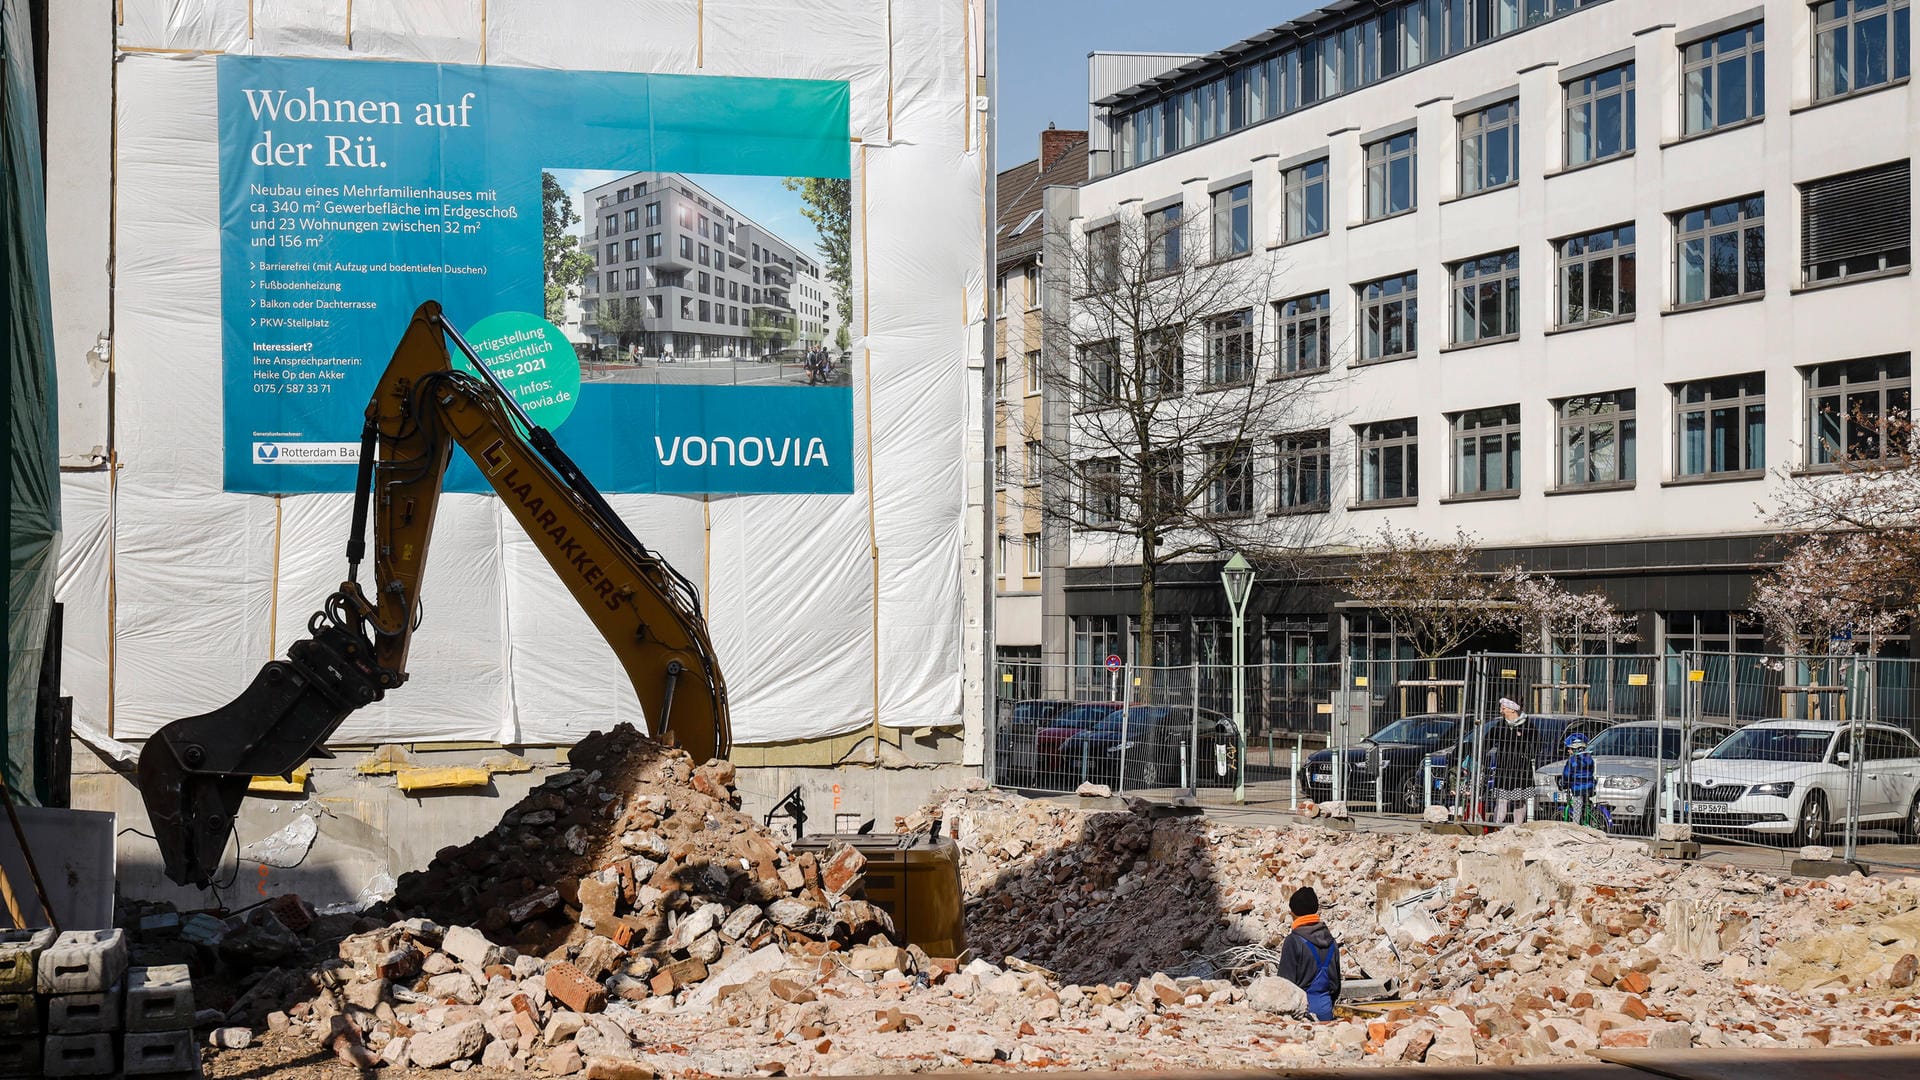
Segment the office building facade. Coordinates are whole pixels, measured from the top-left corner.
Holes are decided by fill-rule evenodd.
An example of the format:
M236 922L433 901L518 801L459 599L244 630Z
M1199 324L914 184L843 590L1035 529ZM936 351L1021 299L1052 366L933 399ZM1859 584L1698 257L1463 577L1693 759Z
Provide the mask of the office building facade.
M1045 196L1048 188L1072 188L1087 177L1087 132L1049 129L1040 134L1039 157L998 173L996 187L993 389L995 649L1004 674L1012 675L1014 684L998 687L1000 694L1027 697L1039 693L1031 663L1040 661L1042 649L1042 567L1048 554L1044 538L1050 529L1043 512L1043 404L1046 388L1043 376L1042 259Z
M760 356L827 342L829 290L819 259L759 225L679 173L633 173L585 192L582 245L594 255L594 266L584 282L581 331L598 346L625 352L637 346L642 356L695 358Z
M1910 0L1418 0L1334 4L1090 102L1091 180L1071 195L1059 243L1082 245L1146 210L1211 221L1212 257L1271 261L1273 293L1247 317L1271 345L1269 365L1247 378L1328 378L1333 404L1314 429L1265 431L1248 456L1243 497L1221 511L1273 519L1317 514L1338 545L1361 546L1385 525L1445 538L1465 529L1482 544L1487 567L1518 563L1607 595L1638 620L1638 641L1596 645L1643 653L1760 648L1761 628L1743 616L1755 574L1779 554L1766 514L1792 475L1837 470L1840 457L1887 454L1883 416L1908 406L1917 288L1910 274L1912 158L1920 123L1910 71ZM1405 653L1381 621L1349 605L1333 574L1312 583L1256 587L1247 630L1256 662ZM1086 662L1127 650L1139 604L1137 569L1108 557L1109 539L1072 538L1046 572L1062 603L1045 630L1050 660ZM1215 562L1181 567L1159 586L1160 662L1217 661L1228 616ZM1207 343L1194 338L1184 356L1202 387ZM1070 438L1070 425L1052 412L1048 438Z

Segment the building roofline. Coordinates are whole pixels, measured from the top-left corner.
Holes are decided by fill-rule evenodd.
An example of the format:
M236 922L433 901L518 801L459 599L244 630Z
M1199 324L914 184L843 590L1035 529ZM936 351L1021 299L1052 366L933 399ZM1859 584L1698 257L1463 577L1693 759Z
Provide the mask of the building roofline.
M689 179L686 174L675 171L651 170L634 170L616 179L583 190L583 195L587 195L606 187L616 187L636 176L651 176L676 178L704 194L715 202L725 206L742 222L777 240L793 249L796 254L825 269L824 261L818 256L750 217L731 203L721 198L700 184Z
M1186 57L1199 58L1206 54L1183 52L1170 52L1154 50L1122 50L1098 49L1089 51L1087 55L1089 59L1100 56L1113 56L1134 57L1151 56Z
M1194 55L1196 59L1089 102L1094 107L1109 108L1138 99L1149 97L1180 83L1199 72L1248 53L1263 52L1277 40L1290 36L1297 42L1318 34L1330 23L1339 23L1351 16L1370 14L1386 5L1368 0L1333 0L1292 19L1206 54L1111 53L1111 55ZM1544 21L1552 22L1581 10L1576 8ZM1531 25L1521 25L1514 32L1529 29Z

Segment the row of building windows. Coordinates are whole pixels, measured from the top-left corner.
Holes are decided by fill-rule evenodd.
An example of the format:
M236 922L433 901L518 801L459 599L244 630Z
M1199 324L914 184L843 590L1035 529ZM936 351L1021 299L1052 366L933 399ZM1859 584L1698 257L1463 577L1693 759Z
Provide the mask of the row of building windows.
M736 280L730 281L719 275L701 271L697 275L694 288L699 293L721 299L760 303L764 294L770 302L785 302L785 293L774 289L761 290ZM686 288L688 280L688 273L636 266L625 269L625 290L632 291L647 288ZM611 269L600 275L588 275L588 291L621 291L621 270Z
M678 319L690 322L709 322L718 325L753 326L750 308L744 314L740 306L680 296L677 307ZM590 314L589 320L603 326L619 321L623 312L636 312L640 318L657 320L663 318L666 309L664 298L656 293L642 297L608 297L598 300L599 312ZM784 316L773 316L767 325L776 328L785 328L790 324Z
M1388 8L1359 23L1313 37L1292 48L1233 67L1223 75L1126 112L1113 121L1118 167L1138 165L1287 113L1570 11L1591 0L1415 0ZM1812 4L1812 83L1815 100L1833 99L1908 77L1910 70L1910 0L1822 0ZM1761 116L1765 108L1765 23L1757 21L1680 47L1683 132L1693 136ZM1634 67L1630 62L1566 81L1564 165L1571 167L1627 153L1634 148ZM1518 104L1510 100L1462 117L1461 194L1513 183ZM1413 201L1410 134L1369 146L1369 219L1411 208ZM1375 147L1379 148L1382 184L1371 183Z
M791 311L789 296L781 290L769 288L765 290L701 271L692 279L686 271L668 271L650 267L630 267L625 272L624 291L658 288L692 288L701 295L710 295L716 299L755 304L765 304ZM588 275L586 283L589 292L612 293L622 291L620 270L608 270L604 274ZM811 305L802 304L808 314L814 314Z
M1907 265L1910 246L1910 162L1903 161L1800 184L1803 280L1810 284ZM1756 293L1764 287L1764 195L1756 194L1672 213L1676 307ZM1633 226L1628 224L1555 242L1563 298L1556 324L1563 326L1633 314ZM1326 232L1326 161L1320 160L1288 170L1283 176L1282 234L1288 243ZM1213 256L1218 260L1250 253L1249 221L1251 182L1234 185L1214 194L1211 201ZM1179 204L1156 209L1149 216L1149 270L1171 272L1180 268ZM1088 230L1093 251L1091 288L1099 288L1119 275L1116 224ZM1392 199L1413 189L1411 172L1380 181ZM1385 292L1411 291L1411 274L1407 282L1382 281ZM1453 265L1473 277L1484 269L1476 259ZM1396 176L1396 159L1388 154L1375 168ZM1578 268L1598 258L1597 279Z
M1900 162L1800 184L1805 280L1812 283L1906 264L1907 230L1910 219L1909 162ZM1756 292L1764 269L1764 197L1758 194L1672 214L1676 247L1676 304L1683 305ZM1324 159L1293 167L1283 173L1280 234L1287 244L1325 234L1327 230L1327 163ZM1410 131L1369 148L1369 215L1410 211L1414 182L1411 166L1396 147L1413 137ZM1213 257L1220 260L1250 253L1251 182L1225 188L1211 196ZM1171 272L1180 268L1179 204L1156 209L1149 216L1149 269ZM1096 288L1119 275L1116 225L1089 229L1088 238L1096 254L1091 266ZM1565 238L1556 245L1561 262L1577 259L1592 243L1609 244L1618 238L1603 233ZM1476 173L1488 176L1485 156L1474 157ZM1597 310L1626 314L1612 298ZM1482 128L1477 140L1494 139L1496 131ZM1560 325L1589 321L1585 316L1560 319ZM1571 309L1587 310L1587 302L1570 300ZM1620 227L1630 245L1632 225ZM1607 279L1616 288L1622 279Z
M1414 0L1389 7L1361 22L1327 32L1305 36L1287 47L1236 65L1220 75L1119 115L1113 122L1119 168L1134 166L1297 110L1567 12L1597 0Z
M679 253L681 258L696 262L703 267L710 267L715 276L721 276L726 267L724 258L706 244L695 245L692 236L679 236ZM660 259L664 253L664 239L661 233L650 233L643 237L635 237L625 240L625 258L627 262ZM777 288L786 287L775 279L776 267L790 272L791 266L776 258L766 269L764 279L762 267L754 266L750 268L751 283ZM599 258L599 265L611 267L621 262L621 247L619 241L605 244L604 255Z
M1800 185L1801 279L1809 285L1908 267L1911 253L1910 163L1900 162ZM1757 193L1671 214L1672 308L1678 309L1764 294L1766 256L1765 197ZM1638 310L1637 227L1627 223L1557 240L1552 247L1554 282L1553 327L1565 329L1632 318ZM1517 338L1523 277L1518 248L1449 263L1449 342L1456 347ZM1405 358L1417 352L1420 274L1411 271L1355 285L1357 362L1365 363ZM1277 376L1322 370L1332 364L1329 292L1284 299L1273 304L1278 348ZM1230 384L1251 377L1253 312L1244 309L1210 318L1205 329L1208 385ZM1164 392L1180 388L1178 333L1173 333L1166 361L1152 369ZM1095 350L1083 361L1108 368L1087 379L1096 389L1119 377L1117 350Z
M1024 393L1028 395L1041 393L1043 383L1040 351L1034 350L1026 353L1024 359ZM1009 357L1000 354L995 361L995 392L997 401L1004 402L1011 399L1011 383L1009 369Z
M1016 562L1012 549L1017 543L1024 554L1023 567L1026 576L1039 576L1042 571L1042 539L1040 533L1026 533L1020 541L1003 532L998 536L998 557L996 575L1005 578Z
M1908 354L1827 363L1804 369L1804 467L1816 469L1883 460L1905 451L1889 428L1911 408L1911 376ZM1673 480L1759 478L1765 474L1766 410L1765 373L1755 372L1670 385ZM1636 391L1616 390L1554 400L1557 473L1551 489L1561 491L1630 486L1637 480L1638 418ZM1452 499L1518 495L1521 490L1521 406L1515 403L1448 414ZM1417 418L1400 418L1354 425L1354 507L1406 503L1419 499L1419 426ZM1281 435L1273 440L1272 485L1274 512L1328 511L1332 506L1335 482L1329 429ZM1256 511L1258 468L1252 446L1242 443L1203 448L1212 482L1206 511L1218 516L1246 516ZM1081 466L1090 504L1097 520L1120 520L1120 464L1115 459L1094 459ZM1155 483L1180 491L1183 459L1175 452L1164 461Z

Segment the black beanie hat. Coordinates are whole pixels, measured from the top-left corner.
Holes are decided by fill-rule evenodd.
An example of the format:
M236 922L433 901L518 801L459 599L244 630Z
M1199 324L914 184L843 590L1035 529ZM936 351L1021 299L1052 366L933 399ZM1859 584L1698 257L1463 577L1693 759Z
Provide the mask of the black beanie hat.
M1302 887L1294 892L1289 899L1289 907L1293 915L1297 917L1319 913L1319 902L1315 890L1310 887Z

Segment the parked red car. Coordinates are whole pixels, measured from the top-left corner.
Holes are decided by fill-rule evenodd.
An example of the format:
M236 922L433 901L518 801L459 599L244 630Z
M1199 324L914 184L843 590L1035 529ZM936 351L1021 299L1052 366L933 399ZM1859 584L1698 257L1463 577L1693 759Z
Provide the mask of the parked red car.
M1035 736L1035 765L1033 779L1034 786L1064 788L1076 785L1079 780L1078 762L1066 762L1061 755L1061 746L1075 735L1090 729L1116 712L1123 706L1117 702L1080 703L1054 717Z

